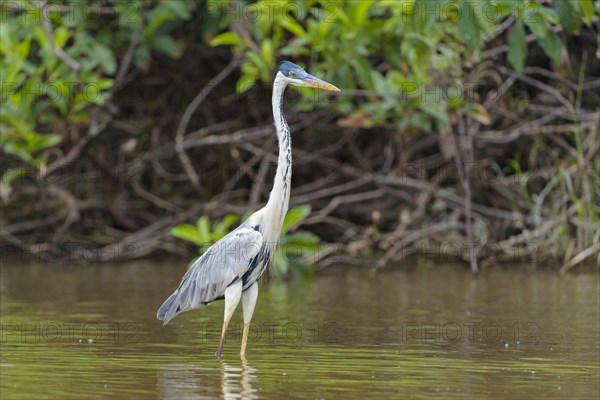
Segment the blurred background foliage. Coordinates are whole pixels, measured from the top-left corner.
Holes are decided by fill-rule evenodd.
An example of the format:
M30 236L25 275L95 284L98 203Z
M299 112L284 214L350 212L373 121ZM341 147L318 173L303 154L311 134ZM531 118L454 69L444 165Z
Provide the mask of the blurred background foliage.
M495 157L484 156L486 168L492 168L498 176L527 176L527 170L544 171L558 165L558 170L534 184L521 179L511 195L519 198L509 211L521 214L514 226L503 230L504 240L546 225L550 214L564 211L579 218L573 226L557 223L542 236L558 246L556 252L567 261L583 251L596 250L600 239L598 202L600 165L594 145L598 128L581 116L580 110L598 110L598 95L592 95L598 75L598 1L458 0L271 1L113 0L94 1L66 0L35 1L17 0L0 2L0 69L1 93L0 126L3 163L0 196L6 206L32 181L25 179L33 170L38 182L67 164L75 164L96 142L96 161L108 152L115 154L108 163L124 159L150 164L154 153L141 149L153 140L149 122L129 142L109 147L115 136L106 133L116 126L131 132L140 115L164 111L172 126L186 107L176 101L141 111L127 102L134 94L151 104L153 99L171 88L185 88L190 69L202 74L205 81L223 68L215 63L215 56L240 60L241 74L234 74L237 97L221 96L229 107L243 107L251 88L268 84L278 60L289 59L309 68L312 73L345 89L335 100L316 98L314 92L299 90L303 96L294 109L307 112L324 108L333 111L338 129L349 132L372 131L381 143L379 150L410 137L436 136L443 160L464 163L476 161L477 156L448 145L448 138L456 136L465 120L493 133L508 129L507 120L513 122L526 117L535 97L545 95L550 104L565 106L572 115L562 118L570 123L565 139L522 143ZM360 244L348 248L358 254L389 254L391 243L382 238L385 233L442 220L450 215L450 207L434 202L428 210L431 219L406 217L401 202L388 207L388 226L381 226L371 214L362 212L364 232L344 233L344 240ZM150 205L147 213L182 210L177 197L163 201L170 193L189 197L189 187L173 190L175 183L153 183L152 190L131 189ZM18 239L19 229L9 230L2 235L19 246L58 241L86 213L79 207L45 227L60 231L49 238ZM71 239L107 244L124 238L123 231L135 232L153 219L144 216L139 221L117 224L120 230L95 239L81 227ZM496 112L489 96L521 79L531 87L515 86L507 99L515 113L511 116ZM131 88L152 74L174 77L156 92L132 93ZM71 208L80 198L73 190L75 179L66 184L53 186ZM492 222L471 222L470 211L461 217L475 234L488 237ZM382 166L373 153L365 153L362 167L370 172ZM295 232L291 238L312 247L318 239L312 234ZM468 189L469 197L492 206L482 191ZM229 229L235 224L225 209L215 214ZM162 122L163 134L173 147L175 132ZM16 213L4 223L24 222L28 216ZM542 82L526 80L532 72L542 74ZM129 128L114 121L126 115ZM218 194L224 182L218 181L213 192ZM339 163L351 159L347 154L339 156ZM198 226L211 225L203 216ZM249 126L257 118L244 116ZM453 192L460 193L467 188L458 186ZM204 193L204 203L211 197Z
M154 51L177 59L196 36L208 38L213 46L228 45L243 56L242 75L237 84L238 93L246 92L257 80L267 84L278 61L283 58L311 60L311 71L344 87L346 92L363 94L360 103L348 95L330 106L346 117L346 124L364 128L380 126L415 132L448 129L450 112L467 114L483 121L489 120L486 110L466 100L464 94L465 66L481 57L487 43L508 18L516 19L507 38L509 64L518 72L523 71L527 57L526 29L556 66L560 66L564 40L555 32L559 26L568 34L576 34L584 23L590 27L599 3L592 0L549 2L525 0L482 0L476 4L467 0L418 1L414 0L316 1L171 1L111 0L93 3L76 0L50 2L17 0L3 3L0 47L3 90L3 105L0 117L3 149L33 163L43 163L39 151L58 144L61 135L41 131L42 126L54 122L89 122L89 107L103 104L113 91L119 63L124 73L131 63L138 69L149 68ZM171 34L182 25L196 31L192 37L178 38ZM135 46L132 59L118 60L128 46ZM195 12L201 14L202 25L187 27ZM301 104L305 111L316 105L313 100ZM247 31L239 24L241 20L253 22ZM421 96L423 90L432 90L429 96ZM104 14L112 15L108 25ZM398 94L404 94L403 101L398 101Z
M560 65L563 42L552 27L564 26L567 33L579 32L583 20L589 27L596 12L592 0L556 2L555 7L528 0L512 0L506 1L484 0L480 2L448 0L419 2L415 0L401 1L274 1L264 0L253 4L256 15L273 17L259 18L245 34L236 33L235 21L248 12L248 7L239 7L240 13L226 13L232 2L225 1L209 2L209 7L222 13L234 29L212 38L212 45L231 45L244 55L243 75L238 82L237 90L243 92L258 80L269 82L271 72L281 57L318 59L311 67L317 74L342 85L350 94L354 88L366 97L357 105L349 95L331 106L341 114L348 115L348 124L359 127L383 126L404 131L430 131L435 128L449 129L449 112L469 115L484 121L488 119L485 110L466 101L460 90L464 90L465 65L480 58L488 40L497 35L497 28L509 17L515 18L514 26L508 36L508 61L516 71L523 72L527 55L526 29L533 33L535 40L556 65ZM432 101L422 101L421 93L426 88L435 92L425 98ZM398 102L398 93L405 93L407 101Z
M169 33L179 21L188 20L194 7L180 1L163 1L154 3L113 1L93 3L78 0L50 2L19 0L3 2L0 43L2 94L2 109L0 113L0 127L3 133L1 143L4 151L14 154L35 165L43 164L45 160L41 150L58 144L62 136L44 130L56 124L90 122L90 107L94 105L102 106L114 90L120 60L123 73L131 62L138 68L148 68L153 50L175 58L181 55L182 47ZM131 43L136 47L131 59L118 60L119 53ZM108 25L103 14L114 16ZM17 177L10 170L5 179ZM94 134L95 126L90 126L90 134Z

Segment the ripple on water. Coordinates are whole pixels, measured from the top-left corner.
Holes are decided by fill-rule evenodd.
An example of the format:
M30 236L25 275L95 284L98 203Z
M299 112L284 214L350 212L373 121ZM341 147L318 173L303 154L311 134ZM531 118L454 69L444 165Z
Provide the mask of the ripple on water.
M598 313L598 275L559 278L543 272L527 275L503 271L487 271L475 279L461 270L443 268L438 271L386 271L375 275L365 269L345 268L329 271L309 282L275 283L262 286L246 362L238 358L241 328L239 311L226 342L223 360L214 360L222 315L222 303L183 315L164 328L154 317L156 309L183 272L170 266L151 265L129 274L127 265L115 267L46 269L36 266L34 271L18 266L0 269L0 306L2 327L0 397L4 399L72 399L157 398L164 399L201 398L387 398L391 397L446 398L565 398L595 398L600 390ZM56 286L59 290L43 291L47 286Z

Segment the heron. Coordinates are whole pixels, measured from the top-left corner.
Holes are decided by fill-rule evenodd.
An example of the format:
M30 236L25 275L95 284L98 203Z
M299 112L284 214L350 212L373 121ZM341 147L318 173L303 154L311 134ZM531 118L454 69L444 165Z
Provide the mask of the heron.
M271 260L278 242L284 218L287 212L290 198L292 157L291 133L283 112L283 95L287 86L310 87L333 91L341 91L337 87L307 73L303 68L289 61L281 61L275 69L272 96L272 108L279 148L277 168L272 189L266 205L254 213L235 229L211 246L198 258L184 275L177 289L166 299L157 312L157 318L162 321L164 326L181 313L207 305L217 300L225 300L224 316L220 340L215 356L220 359L229 322L241 299L244 323L240 353L241 358L245 357L250 325L258 297L258 282Z

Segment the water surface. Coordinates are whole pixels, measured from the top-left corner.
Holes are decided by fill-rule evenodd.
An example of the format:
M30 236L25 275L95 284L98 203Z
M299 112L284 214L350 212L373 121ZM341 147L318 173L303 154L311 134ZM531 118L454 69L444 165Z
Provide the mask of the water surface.
M186 267L177 262L155 265L139 262L129 264L93 266L3 265L0 274L1 349L0 354L0 398L5 399L113 399L117 398L196 399L229 398L439 398L588 399L600 397L599 277L595 274L559 276L547 271L487 270L475 278L461 268L387 269L377 272L367 268L338 266L324 271L310 281L262 282L246 360L240 360L241 310L235 314L224 348L224 359L214 359L222 322L223 302L183 314L164 327L155 318L156 309L177 285Z

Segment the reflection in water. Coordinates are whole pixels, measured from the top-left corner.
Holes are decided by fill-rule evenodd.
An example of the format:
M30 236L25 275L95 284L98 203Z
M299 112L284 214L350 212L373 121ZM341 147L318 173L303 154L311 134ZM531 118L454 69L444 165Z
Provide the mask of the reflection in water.
M170 285L180 280L182 271L169 265L139 264L113 266L52 268L36 265L1 265L0 274L0 399L22 400L43 399L78 400L93 397L99 399L339 398L351 400L369 398L474 399L499 398L597 398L600 391L600 277L597 273L562 276L542 271L530 274L491 268L474 278L468 270L453 268L373 270L347 267L329 268L309 281L271 282L263 287L253 331L251 367L236 356L241 332L230 332L225 362L214 360L214 346L220 336L220 324L212 330L209 325L222 318L223 304L207 307L163 328L154 316ZM92 343L75 339L91 337L83 327L102 327ZM302 335L284 329L288 326L300 327ZM63 333L55 338L58 325Z
M178 399L200 398L249 399L258 399L257 390L257 370L249 365L248 361L243 358L241 366L233 366L222 361L218 367L213 368L201 367L197 365L180 363L171 365L167 368L159 369L156 386L158 398L163 400ZM221 393L215 392L217 385L215 380L220 380Z
M222 393L224 399L236 399L240 398L247 399L257 399L257 390L252 385L257 383L256 370L250 366L246 359L242 359L242 363L241 367L234 367L222 362Z
M158 369L157 374L157 381L156 385L158 398L166 400L173 399L197 398L200 394L205 393L203 389L211 385L207 382L202 381L204 376L208 382L211 370L208 368L202 368L192 364L173 364L164 369Z

